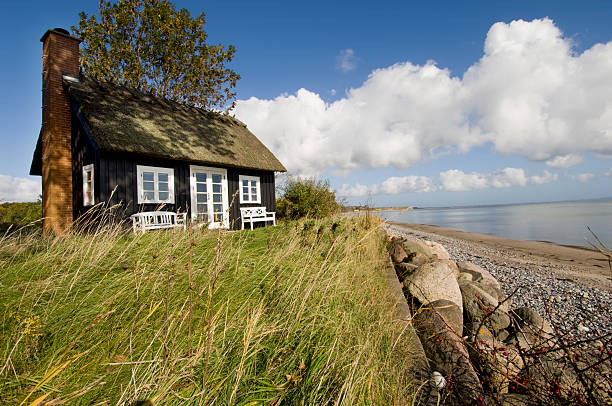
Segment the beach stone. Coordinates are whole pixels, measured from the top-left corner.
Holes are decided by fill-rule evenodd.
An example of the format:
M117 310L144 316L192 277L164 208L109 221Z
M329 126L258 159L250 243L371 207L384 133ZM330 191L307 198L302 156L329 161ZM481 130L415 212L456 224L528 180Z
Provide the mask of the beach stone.
M454 273L456 278L458 277L460 273L457 265L455 261L449 260L438 260L434 262L440 262L444 263L449 266L450 269L453 270Z
M470 358L474 364L482 374L488 378L488 384L493 387L496 393L507 393L509 388L510 382L515 381L520 372L524 367L524 362L517 350L508 346L488 328L483 326L468 346ZM477 325L472 328L478 328Z
M460 272L457 277L458 280L473 281L473 278L471 274L463 272Z
M410 263L395 263L394 266L397 275L400 282L404 282L405 279L415 271L418 267L417 265Z
M498 305L498 300L486 292L473 282L459 279L458 283L462 294L463 302L463 307L468 321L474 324L478 324L484 320L483 324L495 332L506 328L510 325L510 318L507 312L501 307L497 309L487 317L484 317L488 314Z
M404 249L402 245L400 240L394 237L391 241L390 255L393 262L396 263L402 263L407 259L408 255Z
M497 301L501 301L506 297L503 292L499 283L488 271L477 265L470 262L460 261L457 264L460 273L465 273L471 275L473 282L477 283L479 287L494 297ZM509 300L502 305L507 309L509 308Z
M443 245L434 241L427 240L423 242L431 249L432 253L437 259L442 260L450 260L450 255L444 247Z
M461 338L455 334L440 314L430 309L423 309L415 314L412 321L428 358L432 369L440 372L445 379L452 379L455 389L448 392L449 399L447 399L449 404L478 404L478 398L484 398L484 392L479 379L470 361L468 352Z
M553 346L552 340L554 336L554 331L548 321L544 319L534 310L528 307L521 307L511 311L510 314L514 323L514 337L521 347L527 348L545 346Z
M439 299L441 300L436 300L427 304L426 307L435 311L442 316L445 321L459 337L463 332L463 313L461 308L454 303L448 300L444 299Z
M428 263L420 266L405 279L404 284L410 294L420 302L424 304L433 301L441 299L446 299L454 303L463 310L463 305L461 291L457 282L454 271L445 263L438 262L434 263Z
M408 261L418 265L421 265L431 261L433 253L429 247L423 243L419 241L410 239L406 239L401 243L404 249L408 256Z

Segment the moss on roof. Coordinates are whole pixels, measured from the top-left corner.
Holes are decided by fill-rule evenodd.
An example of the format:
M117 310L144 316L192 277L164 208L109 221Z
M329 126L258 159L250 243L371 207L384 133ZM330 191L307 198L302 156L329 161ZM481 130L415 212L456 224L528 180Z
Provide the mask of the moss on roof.
M276 171L287 171L278 160L247 128L245 124L229 116L195 107L187 106L121 86L100 82L82 77L77 81L64 80L64 84L69 96L86 122L92 137L101 149L106 150L139 154L216 165Z

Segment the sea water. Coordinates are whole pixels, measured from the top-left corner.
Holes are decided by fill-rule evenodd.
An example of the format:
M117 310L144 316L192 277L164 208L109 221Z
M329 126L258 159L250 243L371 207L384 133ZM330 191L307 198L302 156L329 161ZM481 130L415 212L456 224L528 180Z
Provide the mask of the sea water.
M566 245L589 246L585 238L595 243L595 239L585 227L589 226L608 247L612 249L612 200L597 200L595 201L585 201L519 204L459 207L423 208L404 211L384 211L380 213L387 220L408 223L433 225L470 232L488 234L509 239L547 241Z

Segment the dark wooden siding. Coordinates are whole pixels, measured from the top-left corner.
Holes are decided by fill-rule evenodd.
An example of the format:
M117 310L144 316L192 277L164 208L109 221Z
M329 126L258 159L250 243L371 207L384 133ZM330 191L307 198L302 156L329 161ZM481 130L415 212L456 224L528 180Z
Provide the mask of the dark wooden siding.
M137 190L137 166L142 165L174 169L174 176L175 204L165 204L163 210L189 212L190 201L190 181L189 177L191 164L215 167L214 165L162 159L119 153L103 152L98 155L95 171L96 183L96 202L102 201L107 202L109 206L120 204L124 211L125 217L140 211L151 211L159 208L160 204L137 204L138 199ZM268 211L275 211L275 183L274 172L217 167L223 169L227 169L228 183L228 203L232 205L230 209L230 228L239 229L241 225L240 218L240 207L265 206ZM239 187L239 175L259 176L260 180L261 204L240 204L240 199L237 193L232 204L232 200Z
M72 135L71 139L72 145L72 163L73 203L73 219L77 218L85 212L90 207L84 207L83 202L83 183L82 169L84 165L94 164L94 177L96 176L95 157L95 152L93 146L72 112Z
M239 192L239 175L256 176L260 177L260 183L261 203L240 203L240 197L238 193L235 197L234 202L230 210L230 223L233 219L233 224L229 224L231 229L240 229L241 225L240 212L240 207L254 207L265 206L268 211L275 211L275 181L274 172L270 171L261 171L242 169L228 168L228 189L230 197L230 204L235 193ZM263 225L263 223L254 223L257 225Z
M137 165L171 168L174 170L174 181L175 203L162 205L164 210L173 211L187 211L189 204L189 164L185 162L107 152L101 152L99 160L99 169L96 175L99 182L99 199L108 203L109 206L120 205L125 211L126 216L142 211L152 211L160 208L161 204L138 204L137 177Z

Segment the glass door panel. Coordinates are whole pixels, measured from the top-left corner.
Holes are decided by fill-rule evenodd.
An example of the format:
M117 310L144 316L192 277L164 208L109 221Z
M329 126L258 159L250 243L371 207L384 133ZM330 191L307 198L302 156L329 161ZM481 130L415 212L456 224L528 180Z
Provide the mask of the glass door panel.
M208 222L210 228L223 227L227 227L229 223L227 208L227 182L226 171L221 169L191 166L192 215L193 221L199 221Z

